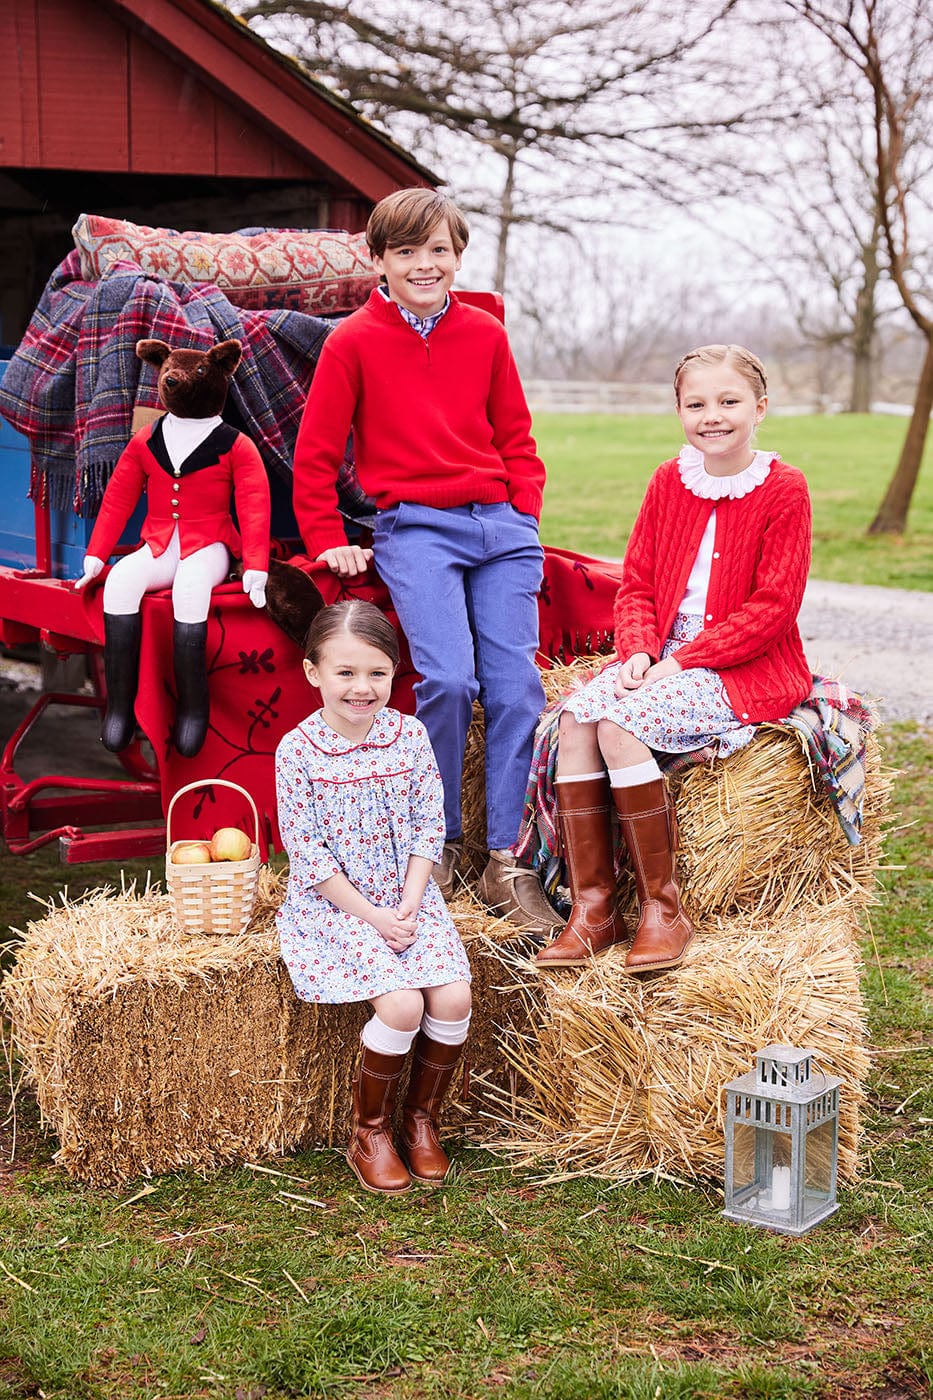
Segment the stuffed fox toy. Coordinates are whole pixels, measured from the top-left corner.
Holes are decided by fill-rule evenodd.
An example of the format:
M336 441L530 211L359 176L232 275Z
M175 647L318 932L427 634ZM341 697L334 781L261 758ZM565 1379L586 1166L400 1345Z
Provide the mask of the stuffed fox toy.
M191 757L202 748L209 722L206 640L211 590L228 578L231 554L243 560L242 586L256 607L264 607L269 565L270 499L268 479L256 446L221 418L229 383L242 355L239 340L222 341L207 351L172 348L162 340L139 340L135 350L140 359L159 368L158 389L166 414L134 435L118 460L88 544L83 575L75 587L82 588L102 571L141 495L147 493L147 509L138 550L117 560L104 582L104 664L108 703L100 734L105 748L118 753L132 741L136 726L134 709L138 686L141 600L148 591L171 587L174 613L173 640L176 711L173 741L180 754ZM235 499L239 532L231 516L231 495Z

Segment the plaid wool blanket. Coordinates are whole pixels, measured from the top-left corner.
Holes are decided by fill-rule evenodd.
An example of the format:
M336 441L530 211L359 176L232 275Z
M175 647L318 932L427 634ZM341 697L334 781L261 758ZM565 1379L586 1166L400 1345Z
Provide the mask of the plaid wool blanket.
M837 818L849 844L859 844L863 810L866 742L875 720L862 698L840 683L815 675L809 697L776 727L790 729L800 736L815 773L833 804ZM546 890L553 897L559 884L564 883L554 790L557 765L559 719L567 699L588 677L581 676L572 691L550 703L539 722L525 797L524 813L515 852L520 859L531 862L540 873ZM715 749L710 746L688 754L656 755L660 766L667 775L716 759Z
M237 337L244 351L228 396L227 416L255 442L267 466L289 481L294 443L312 374L323 343L336 322L287 310L250 311L233 306L217 287L152 280L133 262L115 262L99 281L82 281L78 253L74 250L55 270L0 386L0 411L31 443L33 462L31 497L56 509L74 509L79 515L94 516L115 463L130 437L134 408L158 408L157 370L138 361L134 347L140 338L159 338L170 344L206 349L218 341ZM344 464L345 510L363 506L350 467Z

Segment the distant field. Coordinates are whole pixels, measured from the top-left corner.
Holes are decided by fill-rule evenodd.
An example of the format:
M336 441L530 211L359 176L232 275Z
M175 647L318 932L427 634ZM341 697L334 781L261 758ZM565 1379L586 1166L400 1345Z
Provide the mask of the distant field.
M866 533L897 460L907 425L905 419L873 415L840 415L767 419L759 436L759 446L779 450L784 459L800 467L808 476L814 509L813 578L933 591L933 430L908 520L908 530L902 538L867 538ZM657 463L677 453L682 437L676 417L538 414L534 420L539 449L550 471L541 532L546 544L601 556L620 556L651 471Z

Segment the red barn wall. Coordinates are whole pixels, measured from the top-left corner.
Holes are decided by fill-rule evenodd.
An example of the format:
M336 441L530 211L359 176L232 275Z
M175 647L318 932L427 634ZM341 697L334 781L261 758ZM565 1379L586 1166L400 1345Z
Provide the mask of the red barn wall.
M226 100L95 0L5 0L0 9L0 53L19 55L19 81L0 84L0 163L5 166L287 179L320 178L323 168L300 157L233 99Z

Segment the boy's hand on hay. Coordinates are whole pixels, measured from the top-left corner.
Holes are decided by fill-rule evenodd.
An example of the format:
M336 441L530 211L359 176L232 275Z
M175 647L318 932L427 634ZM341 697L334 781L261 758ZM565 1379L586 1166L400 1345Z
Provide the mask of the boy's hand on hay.
M614 680L616 697L623 698L630 690L639 688L642 684L646 674L651 666L651 657L646 653L635 653L626 661L619 664Z
M325 562L331 570L341 577L353 577L367 572L369 564L373 557L373 550L354 545L349 545L327 549L317 556L317 560Z

